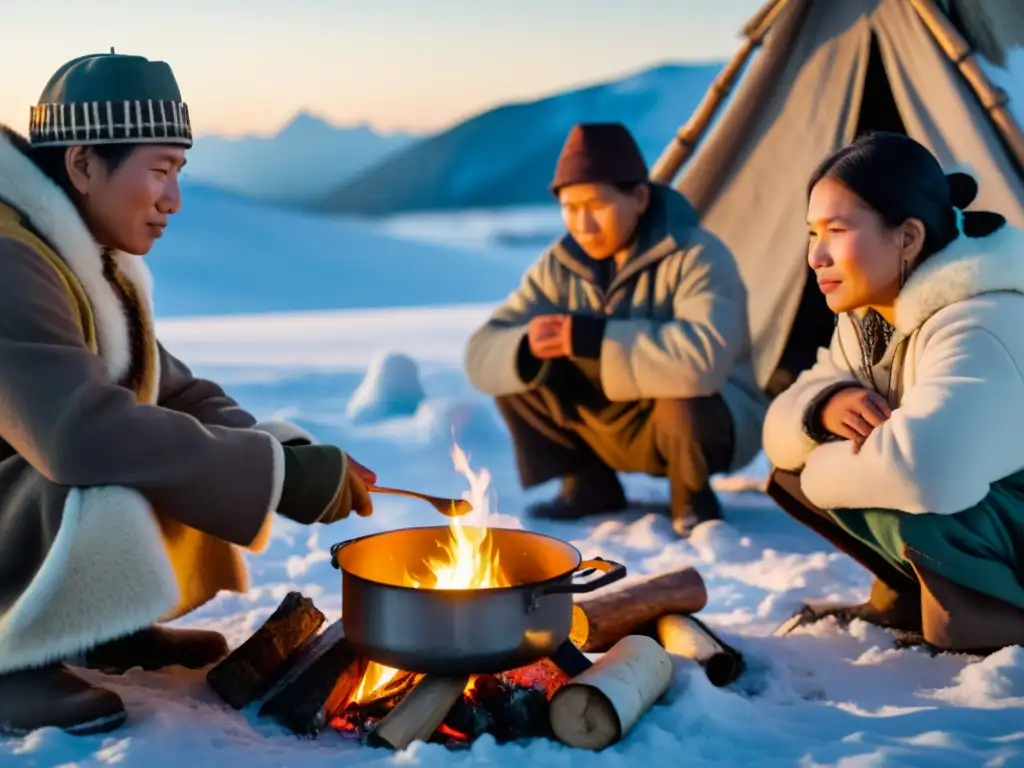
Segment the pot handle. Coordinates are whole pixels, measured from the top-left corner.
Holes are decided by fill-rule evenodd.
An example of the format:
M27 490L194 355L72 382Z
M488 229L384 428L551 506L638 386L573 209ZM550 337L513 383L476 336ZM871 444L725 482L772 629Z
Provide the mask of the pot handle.
M346 541L345 541L332 544L329 550L331 555L330 564L336 569L340 569L337 560L337 553L350 542Z
M341 549L366 537L363 536L332 544L329 550L331 555L331 565L336 569L340 569L337 559L337 554Z
M582 562L574 575L588 576L599 570L600 575L587 581L579 582L570 581L540 586L533 591L534 600L546 594L571 593L575 594L586 593L596 590L621 579L626 576L627 570L624 565L598 557L593 559Z

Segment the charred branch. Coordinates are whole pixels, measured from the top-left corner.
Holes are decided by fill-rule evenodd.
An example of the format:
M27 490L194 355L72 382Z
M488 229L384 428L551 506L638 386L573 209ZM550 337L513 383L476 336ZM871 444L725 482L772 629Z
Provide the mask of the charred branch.
M255 633L208 672L206 681L220 697L235 709L240 709L262 697L287 670L289 661L293 659L297 650L312 637L326 619L310 599L297 592L289 592L279 606Z
M301 652L302 656L289 671L287 678L270 693L259 712L259 716L270 716L298 735L316 735L326 727L330 719L349 699L361 679L366 667L346 637L340 620L320 635Z

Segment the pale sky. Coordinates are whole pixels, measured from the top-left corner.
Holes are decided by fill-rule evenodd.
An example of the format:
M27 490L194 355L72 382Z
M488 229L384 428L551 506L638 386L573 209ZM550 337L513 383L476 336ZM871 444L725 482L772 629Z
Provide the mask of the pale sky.
M670 61L725 59L739 47L741 25L762 5L762 0L172 0L157 4L136 0L13 0L3 9L0 51L0 121L25 132L28 113L51 74L67 60L86 53L115 50L167 61L174 68L197 133L274 132L301 108L340 124L371 123L379 129L436 130L503 102L530 99Z

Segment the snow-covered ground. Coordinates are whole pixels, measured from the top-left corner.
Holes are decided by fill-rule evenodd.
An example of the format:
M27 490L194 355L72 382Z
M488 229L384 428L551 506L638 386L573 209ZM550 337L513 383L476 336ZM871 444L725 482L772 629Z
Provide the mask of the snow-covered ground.
M521 271L535 255L539 245L526 249L491 247L489 238L479 235L469 238L460 235L464 225L456 216L445 219L449 232L459 235L447 239L429 236L423 226L393 234L369 222L311 214L261 205L231 193L192 183L183 185L183 207L146 259L155 279L155 299L158 316L227 315L322 309L442 305L470 301L498 301L518 282Z
M749 670L730 688L714 689L700 670L680 661L671 691L621 743L599 754L579 753L549 742L499 746L485 736L467 752L451 753L440 746L417 744L401 755L362 747L329 733L316 740L301 740L249 710L235 713L207 688L202 671L131 672L118 678L86 673L123 696L131 715L128 724L108 736L76 738L51 729L0 743L0 765L260 766L513 765L527 761L541 766L818 765L1010 765L1024 762L1024 651L1013 647L984 660L893 649L888 634L863 624L842 632L829 623L779 639L769 634L805 598L861 598L869 582L863 570L793 523L758 493L723 494L729 519L700 527L689 542L676 541L666 519L656 515L615 517L560 524L515 519L528 498L517 485L508 436L491 402L470 389L460 369L464 339L489 311L486 305L161 321L159 333L170 350L191 363L199 374L219 377L233 394L260 417L283 416L340 445L377 471L381 483L461 496L470 487L451 462L452 434L469 456L474 472L486 468L491 475L490 505L505 521L573 541L586 557L603 556L626 563L632 575L650 573L687 563L697 567L709 585L710 603L700 616L745 654ZM236 645L254 631L290 589L305 592L332 620L340 614L340 579L327 560L333 542L378 530L439 523L435 513L423 503L392 497L377 497L375 516L308 528L278 519L269 551L251 560L252 587L246 595L224 595L179 623L220 629ZM424 397L417 407L415 389L403 388L399 410L416 411L378 421L356 417L365 410L349 405L367 369L388 370L387 353L415 359ZM665 497L665 482L630 476L626 481L633 497ZM756 463L746 474L763 478L764 463Z
M467 211L415 213L395 215L382 220L381 228L391 235L430 243L455 244L469 248L502 248L527 257L536 255L540 249L564 232L559 206L553 204Z

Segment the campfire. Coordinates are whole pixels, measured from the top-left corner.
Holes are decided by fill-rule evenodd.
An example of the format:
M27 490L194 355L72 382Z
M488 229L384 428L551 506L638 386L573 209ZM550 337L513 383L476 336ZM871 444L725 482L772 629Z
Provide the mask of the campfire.
M527 667L493 675L473 675L445 714L439 711L443 719L426 740L443 743L453 748L469 744L483 734L490 734L500 743L527 738L550 737L549 702L554 693L572 679L551 662L541 661ZM340 711L326 724L343 735L383 746L389 742L378 731L397 705L415 692L418 699L442 697L451 689L446 685L420 685L427 677L423 675L398 671L370 662L362 680Z
M260 716L272 717L300 736L328 734L401 750L416 740L438 742L457 749L488 733L499 743L535 738L554 738L572 746L600 749L622 738L668 688L673 670L669 653L697 660L715 684L728 684L739 674L740 658L690 615L704 607L708 595L699 574L690 567L661 574L575 602L574 595L593 592L625 575L623 566L599 559L585 561L571 544L525 531L494 526L487 495L490 479L485 469L475 474L458 445L453 452L454 467L469 481L473 513L446 526L391 531L337 544L332 549L332 563L342 572L343 618L321 631L326 619L309 598L291 592L258 631L208 672L209 685L236 710L261 700Z
M482 733L493 733L500 741L533 735L531 728L546 721L547 699L567 679L554 664L538 662L530 667L491 675L472 675L444 721L437 729L435 737L456 743L468 743ZM486 470L474 474L464 452L456 444L452 456L456 471L468 480L470 488L469 500L475 509L468 518L451 518L448 541L442 544L440 554L429 556L405 569L402 578L403 585L419 589L448 590L488 589L512 586L504 571L490 531L490 518L487 494L490 480ZM339 731L365 737L373 733L378 722L394 709L395 705L423 679L424 675L369 661L358 684L341 711L328 724Z

